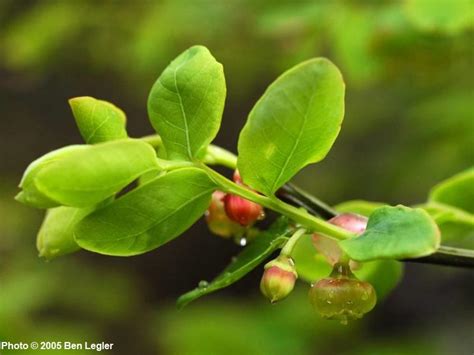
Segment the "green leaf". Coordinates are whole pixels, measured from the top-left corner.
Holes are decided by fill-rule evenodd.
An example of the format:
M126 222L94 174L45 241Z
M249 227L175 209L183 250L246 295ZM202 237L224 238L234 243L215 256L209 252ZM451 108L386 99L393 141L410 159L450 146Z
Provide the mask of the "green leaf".
M102 202L98 205L85 208L81 208L61 206L47 210L46 214L37 236L37 248L39 252L39 256L49 260L59 256L71 253L80 249L74 239L73 231L77 223L89 214L98 208L105 206L113 200L113 197Z
M448 246L474 249L474 215L465 211L452 206L436 202L431 202L418 207L424 208L432 217L440 228L441 234L442 244Z
M61 255L71 253L80 249L73 237L73 230L77 222L79 221L92 211L95 208L80 208L60 206L60 207L47 210L46 216L39 231L37 238L37 247L40 257L51 259Z
M87 144L92 144L119 139L127 138L126 125L126 117L123 111L114 105L106 101L96 99L92 97L78 97L68 100L76 121L76 123L83 138Z
M144 173L157 168L155 152L149 144L136 140L127 139L99 144L67 152L45 166L34 176L33 183L36 189L45 196L64 205L76 207L85 207L94 205L117 193Z
M82 248L102 254L120 256L128 256L141 254L156 248L178 236L191 226L206 210L210 202L211 195L216 187L203 170L196 168L182 168L160 176L128 193L105 207L94 212L81 221L75 229L75 240Z
M474 13L473 9L474 3L472 0L438 0L434 1L430 0L407 0L404 4L404 9L408 17L416 27L422 30L433 32L443 32L449 34L456 34L468 28L472 28L474 24Z
M71 146L64 147L48 153L37 159L30 164L25 171L19 186L22 190L15 198L20 202L32 207L43 208L52 208L60 205L60 203L51 199L51 198L45 195L37 189L34 182L37 175L40 171L55 161L68 154L73 152L77 152L86 149L86 146L82 145L73 145Z
M268 195L272 194L306 165L320 161L327 155L339 132L344 113L344 84L341 74L335 65L325 58L317 58L302 63L287 71L271 84L249 114L249 118L240 135L238 146L238 167L244 182L253 188Z
M226 91L224 74L222 65L216 61L207 48L200 46L193 46L177 57L164 71L152 87L148 100L148 112L152 125L162 138L169 160L194 160L202 157L208 144L214 139L219 129L225 101Z
M375 260L377 261L372 261L361 263L353 270L354 274L360 279L368 282L372 284L376 291L378 300L380 300L386 297L400 282L403 276L403 263L393 260Z
M430 192L429 197L429 201L438 202L456 207L464 210L470 213L474 213L474 168L471 168L454 176L436 185Z
M348 201L345 201L333 207L340 212L351 213L355 213L368 217L377 209L387 204L379 202L375 202L362 200L352 200Z
M287 218L279 218L270 229L257 236L254 241L245 248L211 283L203 282L195 289L190 291L179 298L177 302L178 307L181 308L185 306L189 303L205 295L229 286L239 280L260 264L274 251L282 247L288 239L287 234L289 230Z
M436 251L439 246L440 240L440 233L436 224L426 211L418 208L414 209L399 205L395 207L385 206L377 209L370 215L366 231L359 236L352 239L341 241L339 244L344 251L348 254L351 259L358 261L367 261L379 259L398 259L419 257L428 255Z
M359 279L369 282L373 285L377 293L377 297L380 299L384 298L397 285L401 278L403 273L403 268L402 263L392 260L380 260L356 264L358 265L353 269L353 271ZM331 273L332 269L331 265L327 262L323 255L317 252L313 246L310 235L304 235L298 242L293 250L292 255L299 278L309 283L313 283L318 280L327 277Z

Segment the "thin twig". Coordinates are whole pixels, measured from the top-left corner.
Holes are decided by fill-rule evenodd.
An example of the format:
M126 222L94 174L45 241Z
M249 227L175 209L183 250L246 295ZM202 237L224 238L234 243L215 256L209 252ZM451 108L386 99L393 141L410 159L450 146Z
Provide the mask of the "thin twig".
M324 219L329 219L337 215L338 212L323 202L301 189L291 184L285 184L277 193L278 197L288 203L298 207L303 207L311 214L319 216ZM403 259L399 261L430 264L458 267L474 268L474 250L441 246L437 251L437 252L427 256L416 258Z

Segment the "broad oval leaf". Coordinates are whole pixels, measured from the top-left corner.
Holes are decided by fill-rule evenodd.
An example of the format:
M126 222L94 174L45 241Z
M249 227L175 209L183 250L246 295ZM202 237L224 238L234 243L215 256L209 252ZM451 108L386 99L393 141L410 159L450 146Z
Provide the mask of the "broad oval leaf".
M46 154L32 162L27 168L24 173L19 186L22 190L15 198L20 202L33 207L42 208L52 208L60 205L60 203L41 193L36 187L34 183L37 174L43 169L55 161L68 154L73 152L80 151L87 147L83 145L73 145L71 146L67 146L53 151Z
M80 249L74 239L73 233L76 224L86 216L98 208L105 206L113 200L113 197L102 202L98 205L84 208L69 207L63 206L52 208L47 210L45 217L38 233L36 243L39 255L49 260L59 256L75 252Z
M474 213L474 167L453 176L435 186L430 192L429 197L429 201L434 201L453 206L464 210L470 213Z
M339 244L344 251L348 254L351 259L358 261L367 261L379 259L399 259L420 257L428 255L436 251L440 243L440 233L436 224L430 216L425 210L417 208L414 209L399 205L395 207L390 206L386 206L376 209L370 216L368 222L366 231L359 236L352 239L341 241Z
M127 139L99 144L68 152L59 158L54 160L42 169L35 175L33 183L37 190L49 198L63 205L77 207L85 207L94 205L117 193L141 175L151 170L158 168L155 152L149 144L136 140Z
M148 100L148 111L151 122L156 131L160 134L167 153L167 158L171 160L193 160L202 158L208 145L215 137L219 129L224 106L226 91L224 74L222 65L216 61L208 49L202 46L193 46L177 57L164 71L152 87Z
M210 202L211 194L217 188L204 171L197 168L182 168L160 176L128 193L105 207L94 212L81 221L75 228L75 240L82 248L102 254L120 256L128 256L141 254L156 248L178 236L191 226L206 210Z
M238 167L244 182L253 188L268 195L272 194L306 165L322 160L330 150L339 132L344 113L344 84L341 74L335 65L325 58L317 58L302 63L287 71L271 84L252 110L240 135L238 146Z
M289 231L288 222L286 218L282 217L273 224L272 227L258 235L253 242L243 249L243 251L209 284L205 282L200 284L197 288L188 292L180 297L177 302L178 307L181 308L185 306L189 303L205 295L229 286L242 278L260 264L274 251L282 247L288 239L287 235Z
M93 208L80 208L60 206L48 210L37 236L37 248L39 252L39 256L47 259L51 259L61 255L71 253L80 249L73 237L73 230L77 222L83 218L93 210Z
M370 282L374 287L379 299L384 298L390 291L394 289L401 279L403 272L403 264L394 260L378 260L362 263L358 263L353 271L358 278L364 281ZM299 278L309 283L313 283L318 280L328 276L331 272L332 268L323 255L317 252L313 246L310 235L304 235L298 242L293 250L292 255Z
M85 97L78 97L70 99L69 103L81 135L87 144L94 144L119 139L127 138L126 123L126 117L124 112L114 105L106 101L100 100L87 96Z

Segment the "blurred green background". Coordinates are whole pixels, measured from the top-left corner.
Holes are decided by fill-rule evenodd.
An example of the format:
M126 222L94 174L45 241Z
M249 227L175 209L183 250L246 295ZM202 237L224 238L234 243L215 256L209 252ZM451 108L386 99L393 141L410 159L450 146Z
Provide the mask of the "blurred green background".
M312 56L326 56L339 66L347 83L346 115L342 131L326 161L306 169L295 178L296 183L332 204L355 198L405 204L423 202L431 185L472 165L474 160L474 1L468 0L347 1L234 0L103 1L81 0L34 1L0 0L0 340L21 341L103 341L115 343L113 354L252 354L472 354L474 350L474 276L472 271L425 265L407 265L405 277L397 289L363 320L346 326L322 320L312 312L306 298L307 286L302 284L288 300L272 307L258 294L258 281L262 271L260 267L235 286L193 304L179 313L174 306L175 297L195 286L199 280L213 278L240 249L235 244L210 235L202 221L178 239L153 252L133 258L113 258L81 252L48 262L36 258L35 238L43 213L15 203L16 186L27 163L51 150L81 141L66 101L69 97L88 95L114 102L127 113L129 134L137 136L153 133L146 114L147 93L162 70L177 55L192 44L204 44L224 64L228 93L222 128L215 142L235 152L238 133L255 101L280 72Z

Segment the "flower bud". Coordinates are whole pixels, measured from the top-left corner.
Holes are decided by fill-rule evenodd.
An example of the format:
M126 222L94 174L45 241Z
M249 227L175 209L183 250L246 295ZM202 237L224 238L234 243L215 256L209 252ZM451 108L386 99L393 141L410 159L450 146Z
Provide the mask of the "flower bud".
M322 254L331 265L333 265L338 262L342 254L342 251L336 241L318 233L312 235L312 242L316 250ZM366 217L351 213L343 213L327 221L332 224L340 227L356 234L364 233L367 223L367 219Z
M332 224L354 233L359 234L365 231L367 224L368 219L364 216L352 213L342 213L330 219L328 222Z
M353 320L361 318L368 312L373 309L376 303L376 294L374 289L370 283L358 280L351 271L348 264L337 263L334 267L333 271L329 277L320 280L313 285L309 292L310 301L313 307L323 318L339 320L344 324L349 320Z
M237 223L229 219L226 213L224 208L224 204L223 200L225 196L225 193L221 191L215 191L212 196L211 202L206 212L205 217L208 227L212 233L225 238L228 238L232 236L238 236L243 234L244 228Z
M255 221L264 217L264 212L262 206L251 201L245 199L237 195L227 194L224 199L225 212L230 219L238 223L242 226L249 226L256 222Z
M233 177L233 181L238 184L242 185L243 184L239 171L236 169L234 172Z
M297 276L293 261L292 259L286 256L279 256L278 258L273 260L266 264L264 268L265 270L260 283L260 288L263 295L273 303L281 300L285 298L290 294L294 287Z

